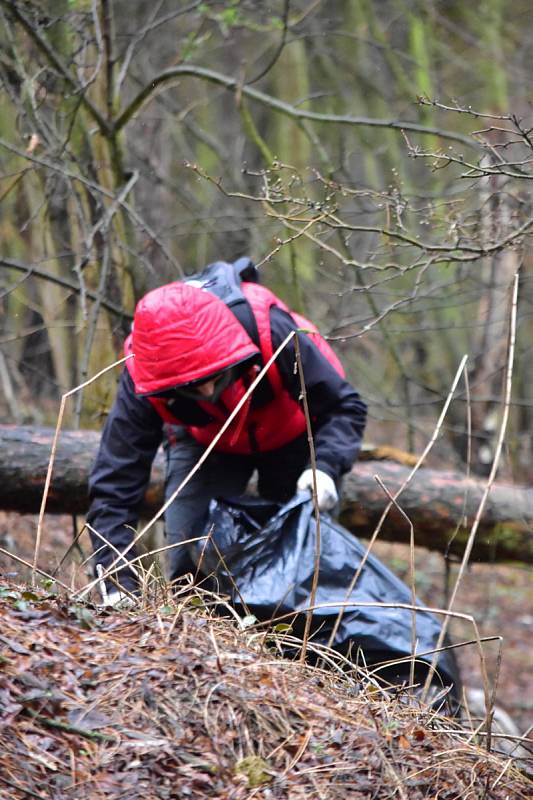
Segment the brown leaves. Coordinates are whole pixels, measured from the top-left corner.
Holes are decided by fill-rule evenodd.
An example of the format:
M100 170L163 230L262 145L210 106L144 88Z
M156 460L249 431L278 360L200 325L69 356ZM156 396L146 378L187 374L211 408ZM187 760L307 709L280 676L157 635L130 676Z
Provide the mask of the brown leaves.
M207 603L182 610L188 624L175 624L174 614L140 613L136 618L104 613L35 591L32 597L15 586L0 586L0 769L10 800L57 797L66 800L93 797L103 800L178 800L247 800L252 797L267 800L317 798L359 800L390 798L402 784L410 800L438 796L445 800L496 785L486 795L487 800L528 797L523 778L511 767L502 772L503 762L438 729L438 717L426 728L422 711L384 700L381 692L363 692L324 672L276 658L262 651L261 638L253 648L244 644L250 634L214 616L207 618Z
M417 727L412 730L411 734L415 741L420 742L424 740L426 736L424 729L420 728Z

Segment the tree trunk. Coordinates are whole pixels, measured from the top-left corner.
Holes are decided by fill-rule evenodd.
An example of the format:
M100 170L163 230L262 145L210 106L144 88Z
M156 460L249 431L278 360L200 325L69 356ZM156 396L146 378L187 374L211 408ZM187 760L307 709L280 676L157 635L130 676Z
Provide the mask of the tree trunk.
M415 544L460 557L484 489L483 482L466 479L462 474L421 468L397 501L414 526ZM39 511L53 439L53 429L0 425L0 509L34 514ZM490 493L473 548L473 560L518 561L533 564L533 488L495 483ZM374 478L377 474L392 495L404 481L411 470L403 464L376 460L379 450L365 454L345 480L341 523L358 536L364 538L371 536L388 502L388 497ZM46 509L52 513L84 513L87 509L87 481L90 468L96 454L100 437L96 431L64 431L60 434ZM143 509L146 514L153 514L162 505L164 465L159 455L155 462ZM391 507L379 536L390 541L409 542L410 525L397 508Z

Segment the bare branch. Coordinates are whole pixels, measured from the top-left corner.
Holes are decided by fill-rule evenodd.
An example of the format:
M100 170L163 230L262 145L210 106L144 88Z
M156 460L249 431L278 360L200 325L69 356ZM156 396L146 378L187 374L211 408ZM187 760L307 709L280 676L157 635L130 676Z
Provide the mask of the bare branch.
M86 95L83 89L64 64L58 54L48 42L22 12L16 3L11 0L0 0L0 2L13 16L32 39L48 60L74 91L77 94L81 92L82 102L98 125L102 133L107 136L112 132L112 128L94 105Z
M246 81L245 85L249 86L257 82L268 74L278 60L285 46L288 29L288 20L290 5L290 0L284 0L284 7L282 17L283 25L282 36L274 54L267 65L262 69L260 73L250 80Z
M190 64L182 64L164 71L152 79L138 94L116 119L113 128L115 132L121 130L138 111L155 95L156 91L182 77L188 76L202 79L222 86L236 94L238 93L296 120L312 120L325 123L392 129L400 131L405 130L422 134L436 136L460 143L473 149L480 150L482 146L467 136L451 131L402 120L390 120L322 113L304 110L247 85L243 85L236 79L210 69Z
M111 191L88 179L83 175L72 171L65 167L63 163L54 161L33 155L16 147L5 140L0 139L0 146L31 162L76 181L97 193L115 201L116 197ZM133 221L156 243L167 260L180 276L184 274L181 266L157 235L148 224L135 210L131 205L124 200L120 200L119 193L119 203L128 213Z
M48 281L78 294L82 293L82 287L74 282L67 279L34 266L0 256L0 266L26 273L27 277L33 275L41 279ZM100 297L98 292L85 288L85 293L92 301L99 301L102 307L122 318L126 320L133 320L132 314L108 300Z

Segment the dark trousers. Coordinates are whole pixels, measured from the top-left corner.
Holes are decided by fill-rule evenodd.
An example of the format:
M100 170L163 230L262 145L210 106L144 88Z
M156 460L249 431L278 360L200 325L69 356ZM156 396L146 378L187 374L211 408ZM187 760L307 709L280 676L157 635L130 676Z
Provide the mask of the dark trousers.
M173 579L193 569L186 547L178 544L202 534L202 522L211 500L220 497L237 497L245 493L252 475L257 469L257 492L264 499L286 502L293 496L299 476L309 463L309 446L306 433L280 449L250 456L234 455L212 451L204 463L181 490L165 513L166 543L178 545L168 551L167 569L169 578ZM183 429L172 426L167 432L167 440L165 446L167 461L165 496L166 500L172 495L204 453L205 447L197 442Z

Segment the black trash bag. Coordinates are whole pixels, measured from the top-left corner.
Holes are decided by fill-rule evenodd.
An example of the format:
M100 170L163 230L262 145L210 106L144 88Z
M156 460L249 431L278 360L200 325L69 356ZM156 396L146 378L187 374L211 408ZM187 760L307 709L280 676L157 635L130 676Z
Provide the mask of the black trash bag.
M309 493L297 495L284 506L255 498L240 498L236 500L213 500L209 507L203 533L211 538L193 544L190 554L204 575L214 575L220 592L229 595L234 606L248 609L260 622L302 611L297 617L287 617L282 621L290 623L295 637L302 634L313 581L315 553L316 523ZM313 642L328 644L340 609L335 603L351 600L354 605L346 608L332 644L334 649L355 658L359 648L364 653L364 664L373 665L411 655L413 615L409 608L367 607L365 603L411 604L411 593L408 587L375 557L369 555L350 598L345 597L366 550L356 537L323 513L320 518L321 542L319 577L314 605L331 604L314 610L312 624ZM426 611L416 611L417 668L415 673L418 681L423 680L440 632L440 625L436 617ZM449 650L438 659L438 679L445 685L454 685L458 695L458 678L455 661ZM407 680L411 662L401 665L386 668L376 673L391 683Z

